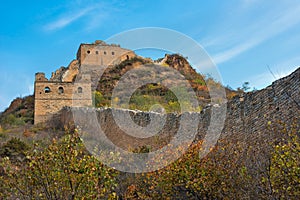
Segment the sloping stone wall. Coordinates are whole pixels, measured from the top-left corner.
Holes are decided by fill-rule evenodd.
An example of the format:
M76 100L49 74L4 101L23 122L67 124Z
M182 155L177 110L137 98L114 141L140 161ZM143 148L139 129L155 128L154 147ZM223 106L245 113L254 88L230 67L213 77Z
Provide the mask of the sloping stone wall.
M227 103L227 109L225 125L222 131L220 139L228 138L234 140L239 140L251 142L259 137L260 141L264 141L266 146L269 141L269 136L268 127L280 120L286 124L290 124L294 122L300 124L299 118L300 110L300 68L290 75L274 82L268 87L262 90L246 93L240 96L235 97ZM164 128L160 131L159 136L143 139L139 139L129 136L120 129L116 124L110 108L103 108L99 109L91 108L77 108L72 110L71 108L66 108L61 111L61 123L64 125L74 124L73 115L80 116L80 124L90 124L92 113L96 113L98 122L94 121L93 123L99 123L109 138L121 147L126 148L130 146L143 145L153 145L157 147L166 144L178 130L180 115L172 114L167 114L167 119ZM196 140L203 139L210 122L210 115L212 107L217 108L218 106L207 106L201 113L193 113L199 115L200 121ZM144 125L148 123L149 115L155 115L154 117L162 118L162 114L157 113L141 112L126 110L119 110L119 115L126 116L124 113L129 112L132 117L137 124Z
M299 68L290 75L274 82L266 88L258 91L246 93L243 95L235 98L228 102L226 124L224 131L225 134L235 134L244 132L246 134L255 134L258 132L264 132L271 123L275 123L277 121L281 121L288 125L299 118L300 110L300 68Z

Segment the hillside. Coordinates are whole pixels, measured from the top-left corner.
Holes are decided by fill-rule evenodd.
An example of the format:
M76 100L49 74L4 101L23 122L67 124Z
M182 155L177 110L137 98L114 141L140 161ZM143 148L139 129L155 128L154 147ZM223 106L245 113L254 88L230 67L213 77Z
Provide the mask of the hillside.
M122 76L131 70L135 69L139 69L142 65L155 71L153 65L158 65L166 67L166 71L162 68L155 72L155 74L163 74L160 79L168 79L168 83L175 86L179 80L167 69L169 68L173 69L180 73L187 80L197 96L200 107L199 110L206 106L211 101L206 82L209 82L217 87L223 87L222 85L214 80L196 72L191 66L185 58L177 54L170 55L166 54L164 58L153 61L149 59L144 59L140 57L136 57L129 60L126 60L117 65L107 68L104 72L97 86L97 91L100 92L100 100L96 102L96 106L106 106L110 107L112 93ZM172 92L170 92L170 88L165 87L160 83L151 83L139 87L132 95L130 103L130 108L140 110L149 110L148 106L157 103L162 104L168 112L178 112L180 109L176 98ZM230 99L237 94L237 92L225 87L225 90L227 94L227 98ZM132 81L128 81L128 86L132 85ZM119 102L120 107L122 107L122 102ZM124 95L130 95L124 91ZM133 77L134 75L130 78L136 79L137 77ZM138 77L141 78L144 75Z
M69 183L81 185L77 195L83 197L88 194L95 195L95 190L89 190L89 182L84 180L106 180L109 176L109 182L115 184L102 191L107 195L114 194L115 199L245 199L299 199L300 195L299 174L300 149L299 124L300 105L299 101L300 67L295 72L274 82L269 86L261 90L240 94L227 102L225 123L217 142L206 157L199 159L205 134L208 129L212 110L218 111L222 106L207 105L201 112L190 114L199 115L200 119L195 140L183 155L176 161L159 170L140 174L120 172L114 168L108 168L94 158L85 148L88 141L97 142L97 131L89 135L81 129L97 124L93 116L93 112L101 113L97 119L101 125L107 137L117 146L135 153L144 153L153 152L172 140L178 129L182 113L169 113L165 114L119 109L118 113L122 116L127 112L137 124L143 126L148 124L150 115L160 118L167 115L165 124L158 135L147 138L135 138L127 134L117 126L111 108L97 109L93 108L75 109L65 108L61 114L62 124L70 131L67 126L72 122L74 114L79 113L81 125L72 135L67 135L60 140L54 137L51 144L49 139L41 141L32 146L27 147L30 142L23 142L14 138L0 145L0 197L6 197L12 194L34 197L48 194L40 193L45 188L55 194L73 196L72 188ZM16 99L4 114L8 116L23 113L25 108L32 109L29 105L30 96L22 100ZM111 161L121 164L124 168L123 162L132 165L131 161L118 156L111 152L107 152ZM175 151L168 152L163 156L178 155L184 145L183 141ZM164 163L165 159L161 157L153 157L147 164ZM38 177L29 184L33 189L27 187L28 177ZM77 130L84 138L84 145L78 137ZM52 180L49 187L43 185L48 179ZM103 169L105 173L93 173ZM19 169L14 172L7 169ZM99 150L97 145L93 152ZM30 147L35 151L27 151ZM24 189L20 193L19 186ZM101 182L99 187L106 185ZM131 167L137 167L135 162ZM134 131L133 126L128 129ZM96 171L86 169L97 169Z
M0 119L1 124L5 129L5 127L14 126L21 126L27 124L32 124L33 122L34 103L34 99L33 95L32 95L21 98L20 97L13 100L8 108L2 113L1 112Z
M97 91L94 96L95 107L107 106L110 107L112 91L122 76L127 72L133 69L140 67L140 65L147 65L151 68L153 64L169 67L181 73L190 84L198 98L199 104L200 105L199 110L206 106L210 101L210 96L205 81L209 81L217 86L221 86L222 85L212 79L198 73L191 66L185 58L177 54L170 55L166 54L165 57L154 61L140 57L135 57L112 66L108 67L104 72L100 80L97 74L93 71L88 71L92 77L93 85L95 85L95 91ZM180 106L178 105L176 97L168 90L170 89L158 84L154 83L152 84L148 84L141 87L134 93L131 102L131 109L144 110L144 111L149 110L149 105L153 105L155 103L159 103L163 105L167 112L179 112ZM14 124L24 125L24 124L33 122L34 97L32 95L22 98L17 98L11 102L11 104L0 116L2 126ZM61 67L52 74L51 81L61 81L65 74L74 76L74 74L78 73L78 60L73 60L68 67ZM237 94L237 92L225 87L228 99L230 99ZM175 83L179 80L175 79L172 80L172 76L169 76L169 81ZM7 119L8 115L11 119Z

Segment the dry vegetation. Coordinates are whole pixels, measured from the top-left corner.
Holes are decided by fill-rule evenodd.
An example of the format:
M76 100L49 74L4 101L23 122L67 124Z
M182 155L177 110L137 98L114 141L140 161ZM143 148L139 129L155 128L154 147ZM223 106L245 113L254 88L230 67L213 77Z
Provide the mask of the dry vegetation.
M248 150L243 143L231 143L224 140L220 141L208 156L203 159L199 159L202 141L195 142L181 158L161 170L140 174L121 173L104 165L86 151L77 133L67 134L59 140L55 139L48 145L44 147L37 143L29 146L20 140L13 138L2 146L0 154L2 158L0 170L1 174L0 179L0 197L7 199L18 197L22 199L142 199L274 199L299 199L300 195L300 132L297 124L288 127L278 122L280 129L270 129L270 134L282 134L284 139L273 141L269 150L262 156L268 160L264 166L259 164L262 160L254 160L249 164L246 158ZM260 170L253 174L251 166L260 165ZM148 152L149 149L141 147L134 152ZM117 162L123 159L117 155L113 162ZM155 158L152 162L164 162L159 158Z

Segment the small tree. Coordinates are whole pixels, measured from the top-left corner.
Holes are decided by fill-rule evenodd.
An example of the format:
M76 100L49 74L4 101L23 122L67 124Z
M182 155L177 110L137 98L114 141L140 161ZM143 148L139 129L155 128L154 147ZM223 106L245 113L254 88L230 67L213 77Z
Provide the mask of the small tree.
M240 151L242 150L242 146L236 146L233 151L231 144L227 144L225 143L220 146L215 147L211 155L201 159L199 157L199 151L201 151L202 142L200 141L197 143L192 145L186 153L175 162L158 171L146 173L143 177L140 177L140 181L138 185L134 187L135 191L134 192L139 197L143 199L224 199L231 199L236 198L240 199L249 197L243 192L249 188L249 178L248 171L243 162L239 161ZM165 161L158 157L153 160L153 162L163 162ZM168 152L169 155L180 152L181 146L176 151Z
M101 92L97 91L96 90L93 94L93 105L96 107L100 107L106 105L104 101L105 101L105 99L102 94Z
M250 83L248 82L244 82L242 86L242 90L246 92L247 91L250 89L250 85L249 87Z

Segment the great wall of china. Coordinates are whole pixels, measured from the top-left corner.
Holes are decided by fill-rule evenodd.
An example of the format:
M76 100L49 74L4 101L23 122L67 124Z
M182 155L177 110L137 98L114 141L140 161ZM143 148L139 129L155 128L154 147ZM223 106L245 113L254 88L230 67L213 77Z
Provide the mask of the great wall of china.
M279 79L266 88L258 91L245 93L241 96L237 96L231 100L227 102L226 121L222 131L221 138L233 136L250 140L253 137L264 137L271 122L279 120L287 124L291 124L295 119L300 124L299 118L300 110L299 102L300 96L300 67L294 72L286 77ZM73 115L80 116L80 124L87 124L91 121L92 113L96 113L98 121L107 134L114 138L119 142L121 146L128 144L138 143L140 145L146 144L151 141L153 141L153 137L139 140L128 135L121 130L116 124L110 108L74 108L66 107L61 111L61 115L60 121L62 125L67 125L74 124ZM160 133L163 138L167 138L176 133L179 124L180 114L169 113L166 122ZM203 138L210 122L211 109L218 109L218 106L212 106L205 107L198 115L200 119L199 127L197 137L199 139ZM124 110L119 110L120 116L127 116L123 113L129 112L133 120L138 124L144 126L149 123L150 115L155 115L160 118L162 114L156 113L138 111Z

